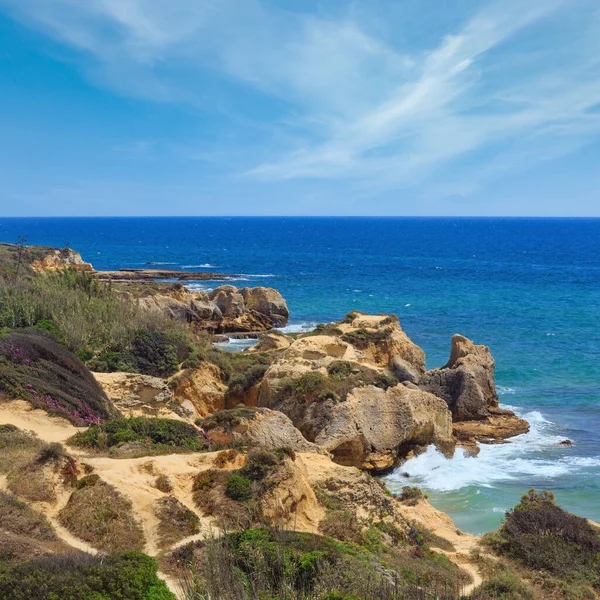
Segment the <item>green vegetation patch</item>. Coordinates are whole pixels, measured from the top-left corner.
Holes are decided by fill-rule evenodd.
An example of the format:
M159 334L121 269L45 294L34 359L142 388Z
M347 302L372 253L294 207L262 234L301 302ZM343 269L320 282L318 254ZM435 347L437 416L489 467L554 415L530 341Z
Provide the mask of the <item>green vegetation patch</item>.
M356 348L364 350L370 345L376 345L382 342L389 340L392 334L392 329L385 327L386 328L374 329L374 330L362 328L351 331L346 333L341 336L342 340L356 347Z
M0 473L7 473L12 470L18 471L32 461L44 444L39 438L32 433L23 431L11 424L0 424Z
M110 283L99 281L93 274L66 269L58 272L7 278L0 287L0 328L16 329L33 328L47 331L94 370L103 372L130 371L162 377L166 377L176 372L180 366L198 366L200 353L208 344L191 333L185 324L169 318L159 312L144 310L130 295L119 293Z
M4 600L113 600L177 600L163 581L158 578L156 560L137 552L125 552L117 554L94 556L82 553L76 553L46 557L8 568L0 568L0 597Z
M232 409L224 410L214 414L204 419L197 419L195 424L205 431L209 431L212 429L221 428L228 430L235 428L243 422L254 420L259 413L258 409L251 407L239 406Z
M310 402L331 400L335 402L344 401L353 389L370 385L384 389L398 385L398 379L386 373L381 373L354 363L338 360L329 364L327 368L328 376L318 371L311 371L295 378L284 378L281 383L280 392L283 396L306 402Z
M175 573L183 574L189 583L187 597L197 599L210 597L225 600L252 598L277 598L315 600L355 600L362 599L395 600L413 600L417 598L436 597L428 592L443 590L445 600L459 598L452 585L438 584L430 571L429 579L413 572L405 563L400 564L397 571L393 568L387 556L380 558L365 546L336 540L329 537L289 531L259 528L245 530L216 539L190 544L178 549L165 560L165 567ZM412 558L412 562L421 563L437 573L444 572L444 577L456 576L456 569L449 571L436 558L422 559Z
M144 417L117 418L95 426L76 434L69 439L69 444L102 452L107 452L118 457L125 457L184 452L200 452L208 449L208 443L204 434L192 425L184 422L166 418Z

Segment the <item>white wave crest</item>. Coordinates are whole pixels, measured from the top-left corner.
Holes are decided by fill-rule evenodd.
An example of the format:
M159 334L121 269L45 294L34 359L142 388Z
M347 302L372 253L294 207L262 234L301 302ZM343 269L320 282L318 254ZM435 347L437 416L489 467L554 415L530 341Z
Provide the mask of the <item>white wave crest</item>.
M534 478L552 479L571 474L578 468L588 468L600 465L600 458L596 458L569 456L557 457L553 450L564 437L557 434L554 425L550 422L538 411L525 412L520 410L521 416L530 423L530 431L511 439L510 443L495 445L480 444L480 453L476 456L469 455L462 449L457 449L453 457L448 459L431 445L423 454L409 460L393 473L388 476L387 480L392 490L408 483L406 476L426 489L441 492L455 491L469 486L494 487L498 482Z
M193 265L181 265L183 266L180 268L186 269L199 268L212 269L216 269L220 267L216 266L206 263L205 264Z
M308 323L305 322L301 323L292 323L285 326L277 329L279 331L286 334L291 333L304 333L312 331L316 328L316 323Z

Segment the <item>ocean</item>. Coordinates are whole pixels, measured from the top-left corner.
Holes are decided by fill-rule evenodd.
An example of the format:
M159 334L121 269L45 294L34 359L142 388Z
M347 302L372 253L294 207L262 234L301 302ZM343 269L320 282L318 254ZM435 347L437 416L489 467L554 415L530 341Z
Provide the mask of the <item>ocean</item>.
M403 330L426 351L428 369L447 362L452 334L459 333L490 347L496 362L496 381L502 403L531 422L531 432L513 439L511 444L483 446L478 457L467 457L460 451L449 461L432 448L385 478L391 490L400 490L403 485L421 485L434 505L450 514L459 528L475 534L493 530L501 523L504 513L531 487L554 491L560 504L579 515L600 521L600 219L368 218L34 218L0 219L0 240L13 242L25 234L31 244L70 245L97 268L144 267L149 261L187 270L212 270L239 274L235 286L265 285L281 290L291 311L290 330L342 318L350 310L398 314ZM557 442L568 437L575 443L572 448L558 447ZM216 286L219 282L193 284L199 289Z

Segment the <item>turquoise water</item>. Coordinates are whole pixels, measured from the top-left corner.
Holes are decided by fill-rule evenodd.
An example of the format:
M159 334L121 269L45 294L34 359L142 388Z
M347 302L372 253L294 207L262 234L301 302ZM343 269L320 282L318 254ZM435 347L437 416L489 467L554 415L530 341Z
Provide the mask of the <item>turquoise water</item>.
M397 313L406 332L427 352L429 369L446 362L452 335L458 332L490 347L495 358L501 401L532 422L532 431L507 445L484 447L477 458L465 458L460 452L449 462L432 450L408 463L387 479L390 486L422 485L435 505L450 513L461 528L477 533L496 528L505 512L531 486L553 490L564 507L600 522L600 219L432 219L223 218L137 219L0 219L0 241L15 241L18 235L29 235L29 242L62 246L67 242L98 268L143 267L148 262L172 263L173 268L216 270L239 274L237 285L266 285L278 288L287 299L294 327L338 319L350 310ZM556 447L557 440L572 438L574 448ZM204 282L196 287L205 288L219 283Z

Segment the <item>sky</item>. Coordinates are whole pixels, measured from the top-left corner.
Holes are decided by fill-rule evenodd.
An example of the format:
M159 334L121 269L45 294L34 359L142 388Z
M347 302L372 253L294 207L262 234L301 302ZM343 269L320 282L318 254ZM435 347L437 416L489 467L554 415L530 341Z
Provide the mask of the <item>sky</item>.
M600 2L594 0L163 0L0 0L0 216L254 215L600 216Z

